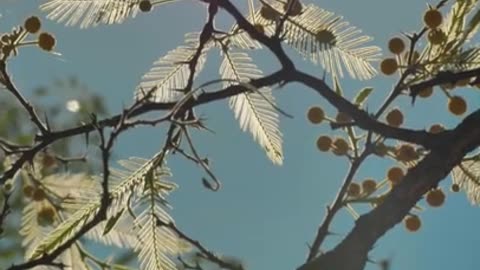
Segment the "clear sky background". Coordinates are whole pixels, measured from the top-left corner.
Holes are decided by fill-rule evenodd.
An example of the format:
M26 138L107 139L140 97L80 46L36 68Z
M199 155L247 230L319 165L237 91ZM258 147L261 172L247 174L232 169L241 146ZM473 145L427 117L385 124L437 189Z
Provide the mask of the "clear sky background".
M224 186L217 194L204 189L201 184L202 171L194 165L174 157L169 163L173 172L173 180L181 187L171 196L172 214L180 228L212 250L242 258L250 270L285 269L292 270L304 262L308 248L323 217L326 204L332 201L345 174L348 165L346 160L316 151L315 140L321 134L330 133L328 126L312 126L305 120L305 112L310 105L321 105L333 116L335 111L313 91L292 84L275 93L280 106L296 118L281 118L281 126L284 136L285 161L282 167L273 166L249 134L241 132L225 101L202 107L199 111L208 118L207 124L216 134L196 134L195 139L202 153L207 153L213 162L213 168ZM124 104L130 104L135 86L139 83L141 76L150 69L152 63L182 42L184 33L200 30L205 20L205 7L195 1L182 1L155 9L150 14L141 14L121 25L105 26L84 30L45 20L44 29L53 32L58 40L57 50L62 56L52 56L34 48L26 49L11 64L11 71L18 86L28 94L39 85L51 85L54 79L73 75L106 98L111 113L118 113ZM401 225L397 226L378 242L376 247L371 253L372 259L392 258L392 270L423 270L478 269L478 256L480 213L478 207L470 205L463 193L456 194L448 193L446 205L439 209L426 209L421 215L423 226L418 233L407 233ZM313 0L318 6L344 16L346 20L374 38L373 44L385 49L387 40L398 33L421 29L421 15L426 8L425 1L411 0L400 1L392 0L337 1ZM434 98L418 101L413 109L406 97L400 98L398 104L407 111L406 125L413 128L424 128L441 121L448 127L453 127L461 120L446 113L446 97L437 92ZM161 145L165 126L128 131L119 139L116 155L123 159L133 156L151 157ZM36 8L41 1L1 0L0 5L0 30L6 31L29 15L46 16ZM365 86L375 86L375 93L368 102L368 108L376 110L396 79L379 76L370 81L359 82L347 79L342 82L346 96L354 96L357 90ZM369 177L381 180L393 162L372 158L362 168L356 179L360 180ZM353 220L347 212L341 210L331 229L342 235L329 238L327 244L332 247L352 228ZM198 84L218 77L218 55L212 54L209 63L197 82ZM268 53L256 54L257 63L268 73L278 65ZM287 51L299 63L299 67L313 74L322 75L321 68L302 61L293 50ZM455 90L467 97L470 108L480 105L478 89ZM217 25L228 25L230 18L224 14ZM447 179L442 184L447 191L451 181ZM373 265L368 265L367 269L378 269ZM245 7L244 1L235 1Z

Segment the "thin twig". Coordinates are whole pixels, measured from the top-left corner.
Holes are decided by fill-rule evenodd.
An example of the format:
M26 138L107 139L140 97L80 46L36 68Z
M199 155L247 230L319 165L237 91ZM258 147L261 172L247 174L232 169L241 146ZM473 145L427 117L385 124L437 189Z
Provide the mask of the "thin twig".
M0 73L5 84L5 86L15 97L25 109L29 115L32 121L43 135L48 134L48 130L47 128L40 119L32 105L28 102L16 87L12 81L6 69L6 64L2 63L4 64L0 64Z
M332 221L337 212L342 208L344 198L350 184L353 180L353 178L362 163L367 157L369 155L369 151L363 151L358 158L354 159L344 180L342 185L337 193L336 197L331 205L327 207L326 214L323 221L319 227L314 241L311 247L307 258L307 262L308 262L315 258L318 254L321 245L330 232L329 233L329 228Z
M191 244L201 252L205 257L205 258L223 268L233 270L242 270L243 266L230 263L223 260L205 247L198 241L190 237L177 228L173 222L166 223L161 220L157 218L157 226L163 226L170 229L174 232L181 238L185 240Z

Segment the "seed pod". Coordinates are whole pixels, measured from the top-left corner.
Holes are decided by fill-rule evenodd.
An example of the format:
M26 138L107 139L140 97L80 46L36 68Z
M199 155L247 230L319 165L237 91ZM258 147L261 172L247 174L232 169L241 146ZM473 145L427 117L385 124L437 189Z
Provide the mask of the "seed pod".
M404 219L404 224L406 229L411 232L415 232L419 230L421 226L421 221L419 217L415 215L410 215Z
M43 32L45 33L41 33L38 37L38 46L42 49L46 51L50 51L53 50L54 46L55 46L56 42L55 38L49 33Z
M372 193L376 190L377 186L377 184L375 180L371 179L367 179L362 182L362 188L364 192L368 194Z
M314 124L320 124L325 118L325 114L322 108L321 108L317 106L312 106L314 107L310 107L307 113L307 117L310 122Z
M332 145L333 143L334 148L332 152L336 155L341 156L345 155L348 153L349 147L348 143L342 138L337 138L333 141Z
M450 98L448 104L448 110L453 114L458 116L463 114L465 113L467 109L467 105L465 100L462 97L458 96L454 96Z
M439 207L443 205L446 197L444 192L441 189L437 188L438 189L433 189L428 192L426 198L427 203L431 206L434 207Z
M323 152L329 151L331 147L332 141L332 140L330 137L326 136L321 136L317 139L316 144L318 149Z
M37 33L39 31L41 27L41 22L39 18L35 16L31 16L25 20L24 25L25 30L30 33L33 34Z
M388 180L390 181L392 185L395 185L399 183L403 179L404 175L404 174L403 170L399 167L393 167L388 170L387 175Z
M395 73L398 69L398 65L397 61L393 58L386 58L381 62L380 67L381 72L386 75L391 75Z
M399 37L395 37L391 39L390 39L388 43L388 47L391 53L392 52L394 54L398 54L402 53L405 49L405 45L404 41L400 38Z
M150 0L142 0L139 4L139 9L143 12L148 12L152 10L152 2L151 4Z
M353 197L354 198L359 196L361 192L361 188L359 184L357 183L352 183L354 182L350 183L348 187L347 194L349 197Z
M423 18L425 25L431 29L435 29L440 26L443 20L443 17L441 13L436 9L429 9L429 10L425 12Z
M394 127L398 127L402 125L404 120L402 112L398 109L394 109L388 113L386 117L386 120L388 124Z

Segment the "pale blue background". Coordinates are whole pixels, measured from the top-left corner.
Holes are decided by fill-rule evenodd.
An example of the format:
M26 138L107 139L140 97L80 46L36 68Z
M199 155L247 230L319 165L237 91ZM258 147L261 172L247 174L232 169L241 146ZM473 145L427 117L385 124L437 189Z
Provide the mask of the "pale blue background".
M324 214L325 205L332 200L347 168L346 160L317 152L314 143L319 134L329 132L328 126L310 126L304 118L306 108L314 104L321 104L333 115L335 111L311 91L293 84L276 93L279 105L296 118L282 119L281 126L284 133L285 164L281 167L274 167L249 135L241 133L225 102L218 102L199 109L208 119L207 125L216 132L216 136L206 133L195 136L201 151L212 159L214 170L223 183L223 190L213 193L202 188L200 180L202 173L199 168L176 157L170 161L175 180L181 188L172 195L173 214L179 227L212 250L243 258L251 270L294 269L303 263L307 249ZM124 104L130 104L134 87L154 61L182 42L183 33L200 30L205 20L205 8L196 1L183 1L176 4L156 8L149 14L141 14L121 25L103 26L87 30L81 30L48 21L44 23L45 29L54 33L58 39L57 51L62 52L63 57L54 57L33 48L24 49L11 64L11 70L19 87L28 94L37 85L49 85L54 79L74 75L107 98L110 112L118 112ZM423 226L420 232L411 235L398 225L384 237L371 254L373 259L393 258L393 270L423 270L478 269L480 210L469 205L464 195L449 193L445 207L438 209L427 209L421 215ZM388 39L399 32L417 30L421 25L421 14L427 5L422 1L371 0L357 1L337 0L333 1L314 1L321 7L342 15L349 21L374 37L374 43L384 49ZM446 99L439 93L427 101L422 100L412 109L407 98L403 97L399 104L408 109L407 126L423 128L441 120L448 127L454 127L460 120L445 113ZM132 156L150 157L161 144L164 125L157 128L144 128L128 132L120 138L117 156L121 158ZM2 0L0 4L0 30L5 31L31 14L46 15L35 9L41 1ZM352 97L363 86L374 86L376 92L367 105L374 111L394 82L392 78L379 77L369 82L344 81L345 94ZM370 176L381 179L391 162L371 158L361 170L358 179ZM333 225L333 231L346 234L354 223L346 212L340 212ZM197 83L216 78L218 71L218 56L213 55L210 62ZM256 57L265 71L273 71L277 64L270 55L263 53ZM462 94L468 93L469 105L479 105L479 92L471 89L457 91ZM322 74L321 69L306 62L298 65L312 74ZM333 236L327 241L330 247L342 238ZM224 15L220 24L228 23L229 17ZM301 63L293 50L288 52ZM448 188L450 179L442 183ZM378 269L370 264L367 269Z

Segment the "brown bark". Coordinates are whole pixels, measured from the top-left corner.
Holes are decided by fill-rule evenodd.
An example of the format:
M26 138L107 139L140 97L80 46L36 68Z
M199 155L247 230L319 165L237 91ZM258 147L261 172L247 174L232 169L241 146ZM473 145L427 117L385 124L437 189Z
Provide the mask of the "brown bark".
M368 254L375 244L385 233L402 220L427 191L437 186L440 181L445 178L454 167L459 164L465 155L480 146L480 110L477 110L462 121L453 131L449 131L442 144L431 150L429 154L414 167L409 170L401 183L393 189L382 204L368 213L361 216L356 222L355 226L342 242L332 250L301 266L298 270L360 270L364 268Z

